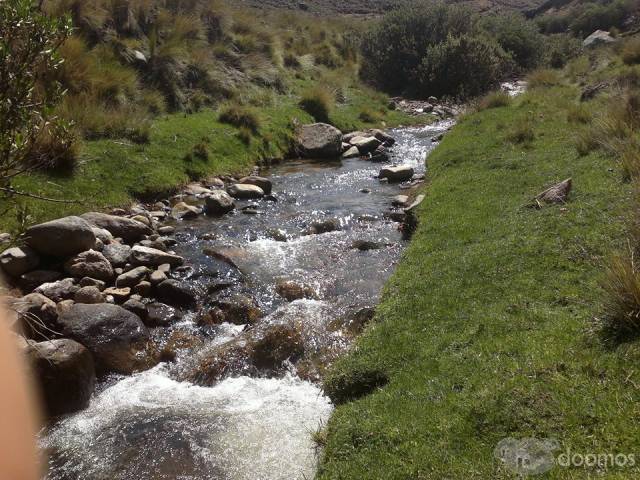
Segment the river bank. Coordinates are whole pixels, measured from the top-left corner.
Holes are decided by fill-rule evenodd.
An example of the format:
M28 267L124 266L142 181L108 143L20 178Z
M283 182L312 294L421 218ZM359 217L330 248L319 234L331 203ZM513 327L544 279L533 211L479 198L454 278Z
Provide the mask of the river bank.
M638 395L630 365L635 363L639 352L634 344L611 345L598 336L596 325L601 306L603 265L612 251L623 243L630 189L610 157L598 150L579 155L575 140L584 127L569 112L578 108L599 110L599 103L580 105L580 88L563 84L560 75L552 86L537 86L512 102L466 115L428 159L430 184L425 200L419 210L420 225L398 268L386 286L375 317L351 353L337 362L324 387L344 404L337 407L320 440L325 449L318 479L405 478L512 478L518 467L493 453L501 441L511 438L553 439L559 450L547 454L571 452L634 452L639 432L633 418ZM594 474L628 479L638 474L637 465L608 469L581 466L553 468L552 478L576 478ZM566 204L529 208L538 193L569 177L574 187Z

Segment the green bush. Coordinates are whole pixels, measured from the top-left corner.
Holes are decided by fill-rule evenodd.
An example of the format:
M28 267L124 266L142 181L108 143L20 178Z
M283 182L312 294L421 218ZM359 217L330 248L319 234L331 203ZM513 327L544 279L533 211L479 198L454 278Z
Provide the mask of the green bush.
M417 82L421 90L435 96L452 95L461 98L476 96L483 93L497 84L507 67L508 59L503 50L493 42L484 37L463 35L459 37L448 37L446 41L433 46L428 49L418 69Z
M522 15L514 14L508 14L506 15L496 15L483 18L481 24L481 28L487 32L501 46L503 50L509 54L515 63L520 69L525 70L533 68L539 65L542 61L544 50L544 37L539 33L536 25L532 22L527 22Z
M243 106L232 105L227 107L220 113L219 118L220 122L232 125L238 128L244 128L255 134L257 134L260 127L260 121L255 111Z
M511 98L508 93L501 91L497 91L488 94L481 99L478 103L477 108L480 111L488 109L504 107L511 105Z
M640 63L640 39L634 38L626 43L623 48L621 53L621 57L623 61L626 65L634 65Z
M333 107L334 99L332 94L326 88L320 87L315 87L304 92L299 103L300 107L301 108L312 116L317 122L329 122L329 116Z
M580 41L571 35L565 34L558 34L546 37L543 47L544 52L543 57L543 63L553 68L558 69L562 68L572 59L578 56L582 49L582 45Z
M607 4L589 3L578 11L574 9L575 16L574 20L570 23L570 30L575 34L584 37L588 36L596 30L608 30L614 27L618 28L622 27L625 20L631 12L633 8L633 2L629 0L616 0Z

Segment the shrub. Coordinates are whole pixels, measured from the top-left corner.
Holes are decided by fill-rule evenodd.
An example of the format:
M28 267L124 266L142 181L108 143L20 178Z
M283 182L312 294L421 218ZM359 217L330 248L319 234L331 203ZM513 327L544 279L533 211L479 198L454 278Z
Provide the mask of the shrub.
M621 57L623 61L626 65L634 65L640 63L640 39L634 39L627 42L624 46L621 53Z
M364 122L367 123L377 124L383 121L384 117L383 113L372 109L368 107L362 109L359 115L359 119Z
M590 111L586 106L582 104L577 105L573 104L569 106L567 113L567 120L572 123L577 123L586 124L590 123L592 119L592 115Z
M317 122L329 122L329 116L333 107L334 99L330 91L322 87L315 87L304 92L299 103L301 109L302 109L311 115Z
M546 34L555 34L562 33L567 31L569 27L570 20L568 15L561 15L557 13L553 13L555 14L545 15L537 18L536 22L540 31Z
M77 164L79 152L79 145L76 133L67 125L51 124L46 127L38 136L29 155L29 163L55 174L67 174L72 173L75 169Z
M192 150L193 156L198 159L205 161L209 159L208 145L207 141L203 140L203 141L195 145Z
M255 111L247 107L233 105L227 107L220 113L219 118L220 122L232 125L238 128L245 128L253 134L257 134L260 127L260 121Z
M485 17L481 23L482 28L488 32L491 37L495 39L505 52L509 54L517 66L522 70L530 69L537 66L541 61L543 57L543 52L544 38L539 32L536 26L533 22L527 22L522 15L516 14L508 14L504 15L496 15Z
M632 253L618 254L610 260L602 286L605 292L604 314L602 319L604 328L610 333L619 336L637 334L640 329L640 275Z
M563 68L569 61L577 56L581 52L582 46L580 41L571 35L563 34L548 36L543 44L544 52L544 59L543 63L555 69Z
M608 30L614 27L622 27L626 18L632 10L633 2L628 0L615 0L607 4L588 3L578 11L574 10L577 14L570 24L571 31L580 36L585 37L599 29L604 30Z
M251 143L252 135L252 131L245 127L240 127L238 133L237 131L237 136L240 141L246 145L248 145Z
M538 69L531 73L527 76L527 80L529 88L540 88L549 87L561 84L561 78L559 72L555 70L549 69Z
M494 43L483 37L472 37L464 35L459 37L448 37L446 41L431 47L427 51L418 69L417 82L421 90L435 96L452 95L462 98L475 96L483 93L498 83L508 61L503 51Z
M501 91L497 91L488 94L481 99L478 103L477 108L480 111L488 109L510 106L512 100L508 93Z
M594 133L594 129L584 129L579 131L576 135L575 140L575 145L577 153L581 156L585 156L597 149L600 145L597 137Z
M341 67L344 63L343 59L337 54L335 50L331 45L327 43L323 43L316 48L314 54L315 62L320 65L323 65L329 68L333 69Z
M508 134L507 138L510 142L518 144L522 144L531 142L535 139L535 135L532 122L530 119L526 118L525 119L521 119L515 122L514 126Z

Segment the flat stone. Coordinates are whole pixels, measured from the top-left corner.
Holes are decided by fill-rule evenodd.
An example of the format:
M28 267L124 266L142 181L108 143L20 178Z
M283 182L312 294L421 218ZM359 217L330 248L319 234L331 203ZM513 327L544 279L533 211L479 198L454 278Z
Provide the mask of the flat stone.
M59 257L67 257L93 248L96 242L96 238L91 226L88 222L81 218L76 216L69 216L30 227L25 234L25 238L27 245L43 255Z
M247 184L235 184L231 185L227 188L227 193L232 197L238 199L253 199L262 198L266 193L259 187L255 185Z
M28 247L14 247L6 250L0 254L0 265L7 274L13 277L19 277L24 274L33 270L39 265L40 259L37 253L32 249Z
M411 179L414 174L414 170L411 166L405 165L401 165L399 166L387 167L380 170L379 178L383 179L387 179L391 182L398 182L407 181Z
M124 217L95 212L89 212L81 216L84 220L97 227L105 229L111 233L115 238L121 238L126 242L135 242L152 233L150 227L140 222Z
M133 269L118 276L116 280L116 288L129 287L133 287L146 278L149 272L147 267L142 266Z
M182 265L184 261L182 257L156 249L140 246L134 246L131 251L130 259L133 264L151 267L156 267L164 264L168 264L173 267Z

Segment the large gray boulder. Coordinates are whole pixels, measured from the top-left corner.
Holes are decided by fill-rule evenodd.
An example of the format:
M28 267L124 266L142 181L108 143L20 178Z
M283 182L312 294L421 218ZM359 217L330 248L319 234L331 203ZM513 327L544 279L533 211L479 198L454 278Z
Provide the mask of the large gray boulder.
M128 374L148 368L152 364L145 351L148 345L149 337L149 332L138 316L118 306L109 304L75 304L66 312L59 317L58 321L62 328L64 336L74 339L83 345L92 353L98 374L102 374L112 372L124 374Z
M96 212L90 212L82 215L83 218L92 225L109 231L113 236L121 238L127 242L135 242L152 233L151 228L143 223L127 218Z
M109 262L115 267L121 267L127 264L129 260L131 253L131 247L127 245L114 242L105 246L102 253Z
M298 144L301 155L307 158L315 158L319 159L326 158L336 158L340 156L342 152L342 132L336 128L330 125L322 123L316 123L302 126L298 138Z
M24 274L33 270L38 266L40 260L37 254L33 249L26 247L14 247L6 250L0 254L0 265L7 274L13 277L19 277Z
M258 186L250 184L233 184L235 185L230 185L227 189L228 194L234 198L239 199L255 199L262 198L265 194L262 188Z
M88 250L88 251L80 253L69 260L65 264L65 271L70 275L76 278L81 278L88 277L99 280L108 281L112 279L114 275L114 271L112 265L102 253L94 250Z
M264 194L269 195L272 193L272 183L269 179L255 175L245 177L240 180L240 184L247 184L254 185L259 187L263 190Z
M45 409L49 417L72 413L83 409L87 407L94 389L96 378L93 358L90 352L82 345L70 339L60 339L38 343L30 343L27 352L37 384L39 388Z
M77 216L69 216L30 227L25 234L26 244L41 254L59 257L67 257L93 248L96 242L96 238L91 226L88 222Z
M220 190L218 191L213 191L205 197L205 210L208 215L223 215L233 210L235 207L234 201L230 195L224 191Z
M583 47L594 47L599 45L611 43L615 42L615 39L611 36L609 32L601 30L597 30L583 40Z
M168 264L172 267L183 265L184 260L182 257L153 248L136 245L131 249L130 259L131 263L141 266L153 267L157 267L164 264Z
M411 166L405 165L396 166L388 167L381 169L379 176L380 179L388 179L389 182L402 182L410 180L414 174L414 170Z
M359 152L363 155L370 153L376 150L376 149L383 143L374 136L370 136L364 137L358 136L351 139L349 143L354 146L358 148Z

